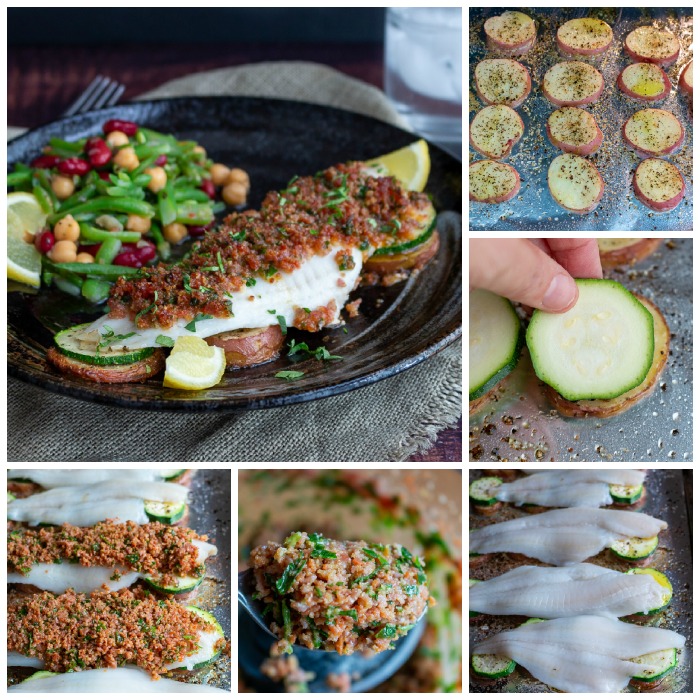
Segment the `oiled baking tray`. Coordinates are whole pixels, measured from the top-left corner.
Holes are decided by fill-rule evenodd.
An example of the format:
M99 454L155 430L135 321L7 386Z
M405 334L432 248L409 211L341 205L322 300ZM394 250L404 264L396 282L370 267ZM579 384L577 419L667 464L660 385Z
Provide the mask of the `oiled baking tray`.
M645 503L639 511L668 522L668 529L659 534L659 546L649 565L665 573L672 583L674 594L669 608L653 619L652 625L674 630L686 637L686 644L679 657L679 665L655 691L659 692L692 693L692 558L690 536L690 512L686 507L683 473L681 468L648 470L645 482L647 492ZM470 677L470 692L553 692L550 687L535 679L519 665L515 672L495 686L483 686ZM470 650L477 643L505 629L510 629L522 622L522 618L503 616L487 616L470 626ZM477 567L470 567L470 578L485 580L502 574L520 565L504 553L490 556L489 561ZM518 508L505 504L492 516L481 516L474 513L470 506L469 526L470 530L515 517L523 517L528 514ZM620 571L627 571L631 566L606 551L588 560L591 563ZM484 476L483 470L469 469L469 483ZM525 476L524 472L518 472L518 479ZM635 692L629 686L624 692Z
M520 193L510 201L499 204L470 203L470 231L510 230L564 231L569 230L637 231L692 230L693 187L692 176L693 123L688 97L676 90L681 70L692 58L693 26L692 8L565 8L523 8L522 12L532 17L537 25L537 44L528 54L515 59L527 66L532 78L532 92L523 105L517 109L525 124L525 134L505 161L517 169L522 181ZM600 57L575 57L591 63L603 74L605 85L603 95L595 104L585 106L594 116L604 135L602 148L590 158L599 170L605 182L604 195L598 207L590 214L581 216L568 212L553 200L547 188L547 171L550 163L561 152L552 145L546 135L545 124L548 117L556 108L545 99L540 90L543 75L553 64L566 60L556 49L556 29L571 18L594 16L605 21L613 28L614 40L609 50ZM679 153L668 158L681 170L687 186L684 201L669 213L654 213L637 200L632 190L632 176L641 159L624 146L621 135L622 124L635 112L648 106L670 111L680 120L686 131L685 144ZM633 62L623 50L624 38L636 27L646 25L667 28L679 38L681 49L678 61L666 71L673 87L669 96L660 102L649 105L624 98L616 85L617 76L623 68ZM483 25L488 17L501 14L505 8L469 9L469 45L470 77L469 103L470 119L483 107L474 90L474 67L481 60L498 56L486 50ZM470 149L470 163L483 157Z
M560 415L544 396L541 384L535 375L526 347L514 372L506 378L499 392L470 420L469 441L469 461L494 462L504 461L535 462L691 462L693 454L692 327L693 306L692 239L665 239L654 254L632 267L621 267L604 275L622 283L627 289L647 297L661 309L671 332L670 355L654 391L626 412L609 418L567 418Z

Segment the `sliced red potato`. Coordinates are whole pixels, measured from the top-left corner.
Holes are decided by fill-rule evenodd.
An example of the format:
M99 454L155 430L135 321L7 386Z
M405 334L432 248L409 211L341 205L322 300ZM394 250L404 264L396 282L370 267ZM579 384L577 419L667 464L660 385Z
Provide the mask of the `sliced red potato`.
M477 94L483 103L487 105L502 104L515 108L521 105L531 92L531 80L530 75L526 67L517 61L510 59L487 59L478 63L475 69L475 86Z
M629 56L635 61L652 63L662 66L670 66L679 58L680 44L676 36L670 31L649 26L639 27L628 34L624 43L624 47Z
M673 114L665 110L653 108L649 108L638 111L629 118L623 126L622 132L625 143L641 157L669 155L679 150L683 143L685 134L683 126Z
M598 238L598 243L601 263L604 269L613 268L620 265L632 265L644 259L654 252L659 246L663 239L659 238L633 238L611 239Z
M480 160L472 163L469 168L469 200L485 203L498 203L508 201L519 193L520 186L520 176L516 169L507 164L491 160Z
M285 337L278 324L263 328L243 329L219 334L205 338L208 345L221 347L225 352L227 368L241 368L260 364L276 358L283 346Z
M523 13L515 11L507 11L500 15L488 18L484 25L487 48L505 55L516 56L525 54L533 47L536 41L536 27L533 19Z
M680 76L679 83L679 89L687 94L692 98L693 90L693 75L692 73L693 63L692 59L685 67L682 72Z
M550 193L557 203L564 208L577 214L586 214L594 210L602 198L604 190L604 182L599 172L593 163L582 157L571 153L565 153L555 158L550 165L548 172L548 185Z
M613 32L610 26L604 21L593 18L580 18L571 20L560 26L557 32L557 46L564 55L595 55L603 53L608 50L613 40Z
M391 255L372 255L363 267L363 271L377 273L381 275L391 274L404 270L422 269L436 254L439 249L440 239L437 229L428 240L414 248Z
M613 399L605 400L598 399L592 400L570 401L564 398L554 389L548 385L544 385L544 394L563 416L582 418L586 417L605 418L624 412L652 392L668 358L670 343L670 331L662 313L655 304L640 295L634 294L638 299L652 314L654 323L654 354L652 364L643 382L638 386Z
M158 349L148 357L133 363L122 365L113 365L103 366L85 363L79 360L68 357L52 346L47 352L47 360L63 373L70 374L96 383L121 383L142 382L154 376L163 370L165 366L165 356L162 350Z
M635 63L626 67L619 75L617 79L617 85L622 93L635 100L650 102L664 99L671 92L671 83L662 68L655 64L649 63Z
M479 111L471 122L469 132L470 144L476 151L490 159L499 160L509 155L513 146L519 141L524 132L524 124L517 112L505 105L490 105Z
M603 92L604 84L604 78L597 69L587 63L576 61L568 61L555 64L545 74L542 85L543 94L551 103L557 106L578 106L595 102Z
M599 149L603 140L603 134L597 124L594 115L578 107L563 107L551 113L546 123L547 135L554 146L566 152L584 156L590 155Z
M633 179L633 189L640 202L654 211L663 212L670 211L680 204L685 193L685 183L682 175L676 166L665 160L654 158L648 158L641 161L637 167Z

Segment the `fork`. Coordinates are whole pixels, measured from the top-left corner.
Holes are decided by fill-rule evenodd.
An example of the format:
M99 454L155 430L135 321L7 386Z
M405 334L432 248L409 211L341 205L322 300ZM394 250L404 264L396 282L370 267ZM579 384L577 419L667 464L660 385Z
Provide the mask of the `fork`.
M72 104L64 111L63 116L70 116L91 110L116 104L125 90L125 86L105 76L98 75Z

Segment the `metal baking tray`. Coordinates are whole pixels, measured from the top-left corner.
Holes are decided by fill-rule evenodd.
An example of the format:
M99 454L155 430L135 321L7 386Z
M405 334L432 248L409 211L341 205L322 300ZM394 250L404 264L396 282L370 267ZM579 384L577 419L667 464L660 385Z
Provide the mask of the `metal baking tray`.
M529 69L532 79L532 92L518 111L525 124L525 134L506 161L518 170L522 181L520 193L510 201L499 204L470 203L470 231L513 230L563 231L568 230L639 231L692 230L693 187L692 176L692 114L687 96L680 95L676 87L681 70L693 58L692 8L568 8L523 8L523 12L534 18L538 28L537 44L529 53L517 59ZM545 131L545 121L555 108L541 95L540 86L545 72L553 65L566 59L559 54L556 45L556 29L571 18L593 16L606 21L614 30L614 43L601 57L575 58L590 62L604 75L605 84L604 93L596 103L586 106L594 115L604 135L603 147L591 157L606 183L603 199L591 214L581 216L566 211L553 200L547 188L547 172L550 162L561 152L550 143ZM684 201L669 213L654 213L637 200L632 190L632 176L640 158L622 144L621 127L632 114L646 106L623 97L615 84L619 72L632 61L623 50L624 39L635 27L652 25L669 29L680 39L681 51L678 61L666 71L674 88L665 100L649 105L670 111L680 120L687 133L682 151L669 158L683 173L687 188ZM473 82L474 68L481 59L497 57L486 50L483 24L488 17L501 14L505 8L469 9L469 45L470 79L469 102L470 120L483 105L476 96ZM470 162L483 157L470 149Z
M693 648L692 625L692 558L690 534L690 512L686 507L683 468L648 470L645 485L647 491L645 504L640 511L668 522L668 528L659 535L659 546L649 566L661 570L667 575L673 586L674 596L669 608L654 619L653 625L674 630L686 637L686 644L679 657L679 667L655 690L659 692L692 693L692 664ZM490 687L480 685L470 678L470 692L553 692L550 687L535 679L519 665L515 672L500 684ZM470 649L478 642L502 630L515 627L523 618L489 616L470 626ZM510 559L506 553L490 556L489 561L479 567L470 567L470 578L490 579L520 565ZM503 520L526 515L521 509L505 504L492 516L480 516L470 511L469 530ZM606 551L586 561L620 571L626 571L631 567ZM484 475L482 470L469 469L469 483ZM622 692L636 692L633 688L628 687Z
M526 347L514 372L506 378L496 398L492 398L470 421L469 440L469 461L572 462L587 461L640 462L691 462L693 454L692 422L692 309L693 287L692 263L693 239L666 239L652 256L630 267L617 268L605 275L622 283L625 287L650 299L660 308L671 331L671 348L667 364L653 393L624 413L606 419L562 417L547 401L535 374Z

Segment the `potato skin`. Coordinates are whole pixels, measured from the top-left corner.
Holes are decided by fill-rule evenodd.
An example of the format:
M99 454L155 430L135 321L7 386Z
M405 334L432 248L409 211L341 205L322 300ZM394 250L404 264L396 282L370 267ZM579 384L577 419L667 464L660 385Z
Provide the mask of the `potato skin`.
M613 250L605 251L600 251L600 258L603 268L608 269L621 265L632 265L644 259L654 252L659 246L663 239L659 238L646 238L629 246Z
M470 180L472 176L472 168L476 167L483 168L478 164L487 163L491 163L495 165L485 167L490 167L501 166L505 168L509 168L512 172L514 176L515 183L513 187L510 191L500 195L490 196L486 198L481 198L474 195L470 186L469 200L485 203L499 203L507 201L516 196L519 192L521 183L519 174L517 170L511 166L507 164L489 160L485 161L474 161L470 166Z
M603 22L609 31L609 41L605 44L599 47L590 49L571 46L567 44L561 37L562 29L572 22L579 22L575 19L566 23L558 28L556 36L557 46L560 52L567 57L579 55L586 56L592 56L605 53L610 47L613 41L612 31L608 25Z
M672 210L679 205L684 196L686 188L685 182L680 172L673 164L662 161L675 170L680 178L682 184L680 192L670 199L661 202L649 198L642 190L638 181L638 175L640 167L647 161L643 160L637 167L633 179L633 189L636 196L641 203L654 211L661 212L667 212Z
M644 102L653 102L662 100L666 98L670 92L672 87L669 79L665 72L659 68L659 76L663 82L664 88L662 92L655 96L647 96L636 93L627 87L624 78L626 72L631 68L638 64L632 64L621 71L616 81L619 90L628 97L633 100Z
M47 360L63 373L70 374L97 383L121 383L142 382L156 375L165 368L165 356L163 350L157 349L151 356L133 363L125 365L100 366L88 364L66 356L54 347L47 350Z
M624 124L622 130L623 141L638 155L642 158L657 156L669 155L675 153L683 144L685 137L685 129L678 119L668 111L667 114L678 122L680 129L680 136L677 141L666 148L657 150L645 149L632 141L627 134L627 129L628 125L635 115L632 115ZM666 110L657 110L661 112Z
M489 159L498 160L505 158L509 155L512 149L521 139L525 128L521 117L511 108L504 105L494 105L486 107L476 114L470 125L469 134L469 138L470 144L474 150ZM495 128L503 124L503 111L507 112L511 115L510 119L515 119L520 133L513 133L512 137L504 145L500 152L488 152L484 143L480 142L476 133L478 130L477 123L484 124L481 118L487 111L491 114L487 119L491 129L494 130L494 116L496 124ZM493 111L502 113L498 116L492 114Z
M380 256L371 256L364 266L365 271L381 274L389 274L402 270L421 269L434 257L438 250L440 245L440 239L438 231L436 229L427 241L415 248L392 255Z
M657 381L666 363L669 354L670 344L670 331L661 311L654 303L638 294L634 294L654 316L654 330L655 346L653 362L647 376L641 384L618 397L608 400L594 400L570 401L561 396L557 391L548 385L544 385L544 392L547 398L561 414L568 417L583 418L589 417L600 418L606 418L626 411L654 390Z
M567 206L556 197L553 191L548 176L548 188L553 199L563 208L576 214L583 215L590 213L597 207L604 193L604 181L598 170L593 163L589 163L595 172L599 184L598 193L594 201L589 206L582 209L577 209Z
M600 86L593 92L579 99L562 99L558 97L549 90L546 85L547 81L547 77L551 70L561 64L555 64L545 75L542 84L542 92L545 98L557 107L572 106L579 106L595 102L601 95L604 89L604 82L601 76ZM567 63L581 63L579 62L564 62ZM582 64L592 68L588 64ZM600 75L599 71L595 70Z
M670 32L660 29L664 34L671 35L677 45L675 51L665 57L660 58L638 53L633 49L631 45L634 41L636 31L639 35L653 29L652 27L639 27L627 35L624 42L624 48L627 54L636 62L644 62L653 63L660 66L665 67L671 66L678 59L680 51L680 45L676 37Z
M679 81L679 89L690 96L692 99L693 93L693 88L692 83L688 82L688 76L689 72L692 76L692 61L687 65L686 65L681 74Z
M272 325L266 328L244 329L218 334L204 339L211 346L221 347L225 351L227 369L249 367L263 363L276 358L284 343L285 336L279 325Z
M587 156L596 152L602 144L603 138L603 133L598 126L593 115L589 115L595 125L596 133L594 138L586 144L575 144L562 140L557 139L554 135L550 126L549 117L546 123L546 130L549 140L555 147L560 149L565 152L572 153L583 156Z
M499 36L500 25L504 17L513 13L506 12L501 15L488 18L484 24L484 30L486 37L486 41L487 49L504 55L513 56L518 56L523 55L532 49L536 42L536 27L534 21L530 17L530 36L523 41L517 42L503 40L502 35Z

